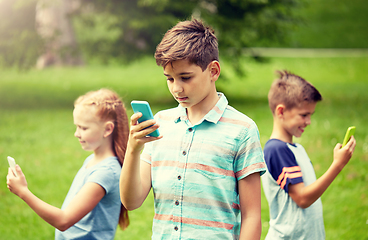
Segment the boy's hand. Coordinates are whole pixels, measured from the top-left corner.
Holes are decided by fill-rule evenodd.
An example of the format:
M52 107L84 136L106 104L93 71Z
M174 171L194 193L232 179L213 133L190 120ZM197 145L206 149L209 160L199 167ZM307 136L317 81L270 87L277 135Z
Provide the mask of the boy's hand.
M21 197L23 192L28 190L27 182L25 176L22 171L19 165L18 164L15 166L16 174L17 172L17 177L15 177L11 169L10 168L8 169L7 182L7 186L10 191L20 197Z
M342 144L339 143L335 146L334 151L334 159L333 164L336 164L339 169L342 170L343 167L348 163L352 156L355 149L356 143L354 136L352 136L348 143L342 148L341 149Z
M159 126L154 119L145 121L141 123L138 123L138 119L142 116L142 113L138 112L140 113L136 113L131 116L131 121L130 125L131 125L128 143L129 146L133 149L140 152L143 148L145 143L157 140L162 138L162 136L156 137L146 136L159 128Z

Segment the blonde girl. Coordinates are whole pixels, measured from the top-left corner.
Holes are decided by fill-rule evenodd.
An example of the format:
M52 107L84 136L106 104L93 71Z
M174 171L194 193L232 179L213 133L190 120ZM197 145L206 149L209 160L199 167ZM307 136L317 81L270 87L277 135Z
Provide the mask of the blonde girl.
M8 170L7 183L9 190L18 196L24 201L44 220L56 228L55 233L55 239L113 239L115 234L118 223L123 230L129 225L128 212L120 202L119 187L119 180L127 143L129 131L129 124L123 103L115 92L107 89L102 89L90 92L76 99L74 106L73 117L76 128L75 134L84 150L93 152L85 161L75 177L61 208L52 206L35 196L28 188L26 179L19 165L16 165L17 178L10 169Z

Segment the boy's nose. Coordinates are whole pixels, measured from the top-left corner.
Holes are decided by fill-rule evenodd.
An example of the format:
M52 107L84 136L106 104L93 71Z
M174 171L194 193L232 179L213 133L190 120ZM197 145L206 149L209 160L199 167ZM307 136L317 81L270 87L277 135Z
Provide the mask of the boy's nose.
M306 123L305 121L306 125L310 125L311 123L311 119L312 118L308 117L306 119Z
M183 91L183 88L181 84L177 81L176 80L173 84L173 92L178 93Z

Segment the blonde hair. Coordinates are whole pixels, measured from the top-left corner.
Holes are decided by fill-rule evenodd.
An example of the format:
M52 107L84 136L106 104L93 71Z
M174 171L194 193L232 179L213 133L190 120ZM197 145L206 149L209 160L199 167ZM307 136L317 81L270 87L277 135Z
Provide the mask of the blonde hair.
M279 104L284 104L286 109L290 110L291 109L299 106L304 102L317 102L322 100L322 97L318 90L310 83L301 77L290 72L285 70L281 71L275 71L280 76L272 84L268 94L268 98L269 106L273 114L274 114L276 106Z
M111 121L114 123L114 127L112 135L113 142L113 150L119 161L120 165L123 164L128 140L129 132L129 124L127 115L126 110L123 103L118 94L113 91L108 89L103 88L96 91L91 91L81 96L74 101L74 106L80 105L87 106L94 106L96 109L96 113L100 120L105 121ZM122 205L119 220L119 224L120 228L124 230L129 224L128 210Z

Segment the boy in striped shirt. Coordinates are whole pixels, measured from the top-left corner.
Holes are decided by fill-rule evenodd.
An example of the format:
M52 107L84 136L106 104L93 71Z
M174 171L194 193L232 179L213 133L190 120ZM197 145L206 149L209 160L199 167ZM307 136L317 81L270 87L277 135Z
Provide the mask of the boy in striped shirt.
M266 170L257 125L248 117L229 106L225 95L217 92L215 83L220 74L217 39L212 30L196 19L189 21L180 22L165 34L155 53L156 63L163 68L169 90L179 105L175 108L162 111L156 114L155 119L138 124L139 113L132 115L130 136L120 181L122 203L130 210L140 207L152 187L154 196L155 212L152 231L152 239L260 239L261 229L261 196L260 175ZM160 135L158 138L145 136L159 127Z
M311 116L314 112L317 103L323 99L315 87L302 78L286 71L282 71L279 78L273 82L268 95L269 105L273 115L273 130L269 141L265 144L264 153L268 172L261 177L264 191L269 204L270 216L270 226L265 240L291 239L296 240L309 239L318 240L325 239L322 206L320 197L351 158L356 144L353 136L346 146L342 148L340 142L335 146L333 162L328 170L317 180L311 161L301 144L293 143L293 137L300 137L306 128L311 122Z

